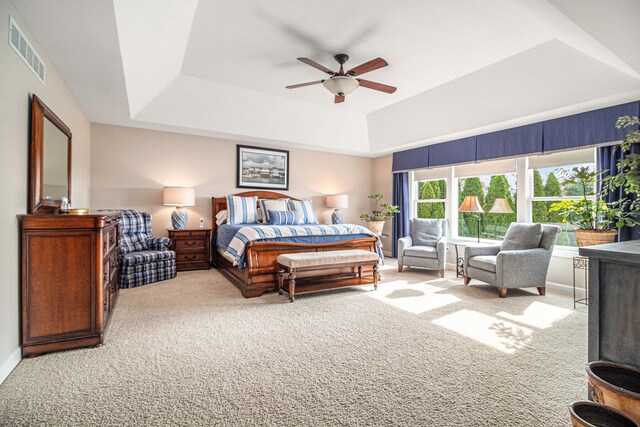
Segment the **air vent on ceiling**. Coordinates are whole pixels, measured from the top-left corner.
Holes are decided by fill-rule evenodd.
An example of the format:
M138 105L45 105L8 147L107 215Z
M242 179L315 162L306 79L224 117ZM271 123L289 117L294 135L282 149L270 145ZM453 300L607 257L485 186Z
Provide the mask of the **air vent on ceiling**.
M34 73L43 84L45 83L45 67L44 63L35 51L12 17L10 15L9 36L9 43L26 64Z

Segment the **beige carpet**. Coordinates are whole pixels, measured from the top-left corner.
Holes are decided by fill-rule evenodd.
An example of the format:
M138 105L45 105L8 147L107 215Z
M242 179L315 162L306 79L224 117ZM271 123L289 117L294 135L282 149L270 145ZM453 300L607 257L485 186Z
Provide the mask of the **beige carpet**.
M378 292L370 291L371 287L352 288L299 296L294 304L276 293L247 300L216 270L181 273L172 280L122 292L103 348L69 351L23 360L0 388L0 425L239 425L304 425L537 426L569 425L567 405L586 396L586 309L573 310L570 295L551 289L545 298L522 290L511 291L508 299L499 299L494 288L477 284L465 287L455 276L440 280L431 272L411 270L398 275L390 260Z

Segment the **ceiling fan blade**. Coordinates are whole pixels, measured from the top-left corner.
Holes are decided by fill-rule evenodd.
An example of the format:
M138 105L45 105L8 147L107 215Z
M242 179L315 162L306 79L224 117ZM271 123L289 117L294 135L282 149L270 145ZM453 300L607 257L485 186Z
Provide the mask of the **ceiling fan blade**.
M343 96L335 95L335 98L334 103L341 103L345 101L345 96Z
M383 67L388 66L388 62L379 57L374 59L349 70L346 74L352 76L362 75L363 74Z
M301 57L296 59L319 70L324 72L330 75L334 75L336 73L324 66L310 59Z
M398 89L395 87L375 82L362 79L356 79L360 84L360 86L375 90L381 91L389 94L393 93Z
M324 82L324 80L318 80L320 81L316 81L298 84L286 86L287 89L291 89L308 86L313 85L320 84Z

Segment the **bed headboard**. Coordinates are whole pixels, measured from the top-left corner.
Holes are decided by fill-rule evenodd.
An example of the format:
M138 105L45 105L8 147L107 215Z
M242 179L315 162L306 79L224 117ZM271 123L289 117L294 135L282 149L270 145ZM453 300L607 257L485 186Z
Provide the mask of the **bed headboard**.
M270 191L248 191L235 194L232 195L236 196L249 197L256 196L260 199L281 199L285 198L293 200L300 200L287 195ZM212 197L212 233L214 236L217 231L216 216L220 211L227 209L227 200L226 196L224 197Z

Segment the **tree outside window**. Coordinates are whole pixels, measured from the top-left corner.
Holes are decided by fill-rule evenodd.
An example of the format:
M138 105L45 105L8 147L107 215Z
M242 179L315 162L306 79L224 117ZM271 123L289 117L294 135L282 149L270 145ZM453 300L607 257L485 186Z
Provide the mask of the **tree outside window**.
M422 218L445 219L445 213L446 185L446 180L440 179L441 180L422 181L418 182L418 196L416 214L417 212L416 218Z

